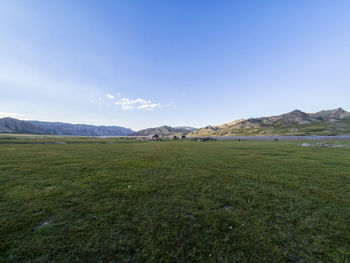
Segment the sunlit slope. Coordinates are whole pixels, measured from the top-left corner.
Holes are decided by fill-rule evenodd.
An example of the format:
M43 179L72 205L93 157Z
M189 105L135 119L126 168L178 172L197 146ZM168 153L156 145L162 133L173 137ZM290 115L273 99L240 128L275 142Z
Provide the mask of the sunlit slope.
M322 111L315 113L307 113L297 110L291 112L286 114L276 116L257 118L251 118L246 120L242 119L226 124L214 126L207 126L190 133L189 136L227 136L250 135L254 136L273 135L331 135L350 134L350 113L340 108L332 110Z

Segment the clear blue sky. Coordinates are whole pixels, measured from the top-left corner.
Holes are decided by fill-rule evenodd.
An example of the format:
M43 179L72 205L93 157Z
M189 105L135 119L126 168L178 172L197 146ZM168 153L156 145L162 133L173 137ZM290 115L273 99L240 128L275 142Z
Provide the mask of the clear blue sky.
M207 1L203 0L155 1L151 0L69 1L1 0L0 5L0 116L6 115L26 119L126 126L135 129L165 125L175 126L184 125L197 127L228 122L241 118L275 115L298 109L309 112L340 107L350 110L350 1L323 0L269 1Z

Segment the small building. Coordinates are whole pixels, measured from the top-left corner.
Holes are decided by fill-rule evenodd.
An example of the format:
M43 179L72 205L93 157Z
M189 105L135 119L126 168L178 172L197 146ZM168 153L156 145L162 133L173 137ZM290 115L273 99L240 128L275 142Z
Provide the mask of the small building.
M155 134L151 134L147 136L147 139L150 141L158 141L160 139L159 135Z

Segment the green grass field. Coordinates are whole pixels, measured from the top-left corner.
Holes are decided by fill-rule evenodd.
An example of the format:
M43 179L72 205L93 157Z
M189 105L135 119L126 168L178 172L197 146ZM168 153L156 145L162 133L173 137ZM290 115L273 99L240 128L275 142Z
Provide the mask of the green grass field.
M132 140L68 138L1 139L0 144L0 262L213 262L350 262L350 148L299 147L301 141L226 141L204 142L181 141L161 142L136 142ZM53 144L56 140L68 144Z

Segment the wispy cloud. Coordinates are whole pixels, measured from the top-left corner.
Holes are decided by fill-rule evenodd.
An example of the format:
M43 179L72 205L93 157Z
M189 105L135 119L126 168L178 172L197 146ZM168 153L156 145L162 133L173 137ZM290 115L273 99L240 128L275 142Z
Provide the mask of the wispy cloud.
M122 98L120 97L121 93L117 93L118 98L115 100L114 105L117 105L121 107L121 109L126 110L131 110L135 109L142 110L152 110L163 107L160 103L155 103L150 100L148 100L140 98L132 99L126 98ZM106 97L114 100L115 98L113 95L107 94Z
M132 99L124 98L120 98L119 100L115 102L115 105L119 105L124 110L138 109L141 110L151 110L162 107L161 106L161 104L157 103L153 103L152 101L143 99L142 98Z
M141 105L137 107L138 109L153 110L153 109L161 107L161 106L162 105L153 103L151 104L147 104Z
M6 117L17 118L21 119L25 119L26 118L22 115L17 113L1 112L0 113L0 118Z

